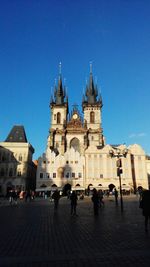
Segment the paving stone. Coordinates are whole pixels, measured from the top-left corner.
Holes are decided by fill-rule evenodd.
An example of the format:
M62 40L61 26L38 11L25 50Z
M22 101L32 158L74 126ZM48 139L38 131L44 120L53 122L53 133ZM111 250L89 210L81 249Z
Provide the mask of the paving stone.
M29 203L20 202L17 207L11 206L5 201L4 206L1 202L0 209L1 218L0 225L0 267L31 267L45 267L50 266L55 267L66 267L109 266L113 267L117 266L149 266L150 258L150 235L145 233L144 228L144 218L140 209L139 209L137 196L124 196L124 212L121 213L120 205L116 206L113 197L106 198L104 207L100 208L98 217L93 216L93 208L90 197L78 201L77 210L79 216L70 216L70 201L64 197L60 201L58 210L55 214L53 204L49 200L37 199Z

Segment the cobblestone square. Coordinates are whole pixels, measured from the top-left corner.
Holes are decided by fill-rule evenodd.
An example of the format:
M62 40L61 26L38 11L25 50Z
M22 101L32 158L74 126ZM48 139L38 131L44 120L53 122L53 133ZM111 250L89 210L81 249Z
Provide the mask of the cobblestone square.
M113 197L105 198L105 205L99 211L99 216L94 217L92 204L90 196L78 201L77 210L78 216L70 216L70 201L65 197L60 199L58 211L54 213L53 203L46 199L35 199L34 201L26 203L23 201L16 206L10 206L7 201L1 201L0 208L1 219L0 222L0 267L6 266L13 267L36 267L61 266L61 267L90 266L149 266L150 258L150 235L144 231L144 219L142 212L139 208L138 197L134 196L124 196L124 212L121 214L120 205L116 206Z

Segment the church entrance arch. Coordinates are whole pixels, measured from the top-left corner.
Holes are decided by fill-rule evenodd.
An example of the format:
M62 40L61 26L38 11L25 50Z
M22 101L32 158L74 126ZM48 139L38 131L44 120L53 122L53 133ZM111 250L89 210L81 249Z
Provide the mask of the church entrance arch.
M76 138L73 138L70 142L70 149L72 146L75 150L76 151L80 152L80 143L79 139L75 137Z

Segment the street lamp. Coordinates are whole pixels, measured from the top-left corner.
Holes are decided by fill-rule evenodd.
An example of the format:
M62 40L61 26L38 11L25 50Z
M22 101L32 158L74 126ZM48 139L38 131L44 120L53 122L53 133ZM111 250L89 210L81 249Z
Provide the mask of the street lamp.
M128 149L124 149L122 150L118 148L116 148L116 151L112 150L109 151L109 153L112 158L115 157L117 158L116 163L117 171L117 175L119 178L120 194L121 211L122 213L123 211L123 203L122 190L121 175L123 171L122 168L122 163L121 159L122 157L126 157L128 152Z

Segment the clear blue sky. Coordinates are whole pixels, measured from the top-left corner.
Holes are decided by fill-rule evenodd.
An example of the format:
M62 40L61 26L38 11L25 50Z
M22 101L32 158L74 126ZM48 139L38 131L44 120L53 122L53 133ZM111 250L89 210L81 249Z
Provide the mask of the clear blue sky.
M137 143L143 147L147 154L150 154L150 127L149 118L150 110L150 14L150 1L142 0L75 0L2 0L0 4L0 115L0 141L4 141L13 125L24 125L28 140L35 149L34 159L38 158L44 151L46 147L46 142L50 125L50 113L49 106L51 90L58 75L58 67L60 60L62 64L62 73L68 88L70 111L73 103L81 105L83 89L89 74L89 62L93 61L93 75L98 79L98 85L101 90L104 104L102 115L103 129L107 144L117 144L126 143L127 145Z

